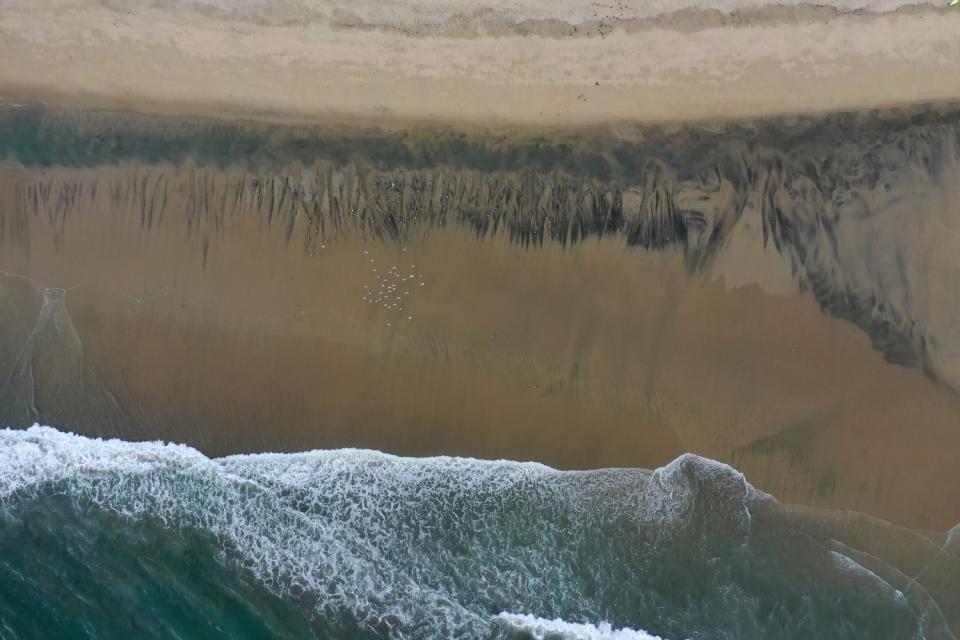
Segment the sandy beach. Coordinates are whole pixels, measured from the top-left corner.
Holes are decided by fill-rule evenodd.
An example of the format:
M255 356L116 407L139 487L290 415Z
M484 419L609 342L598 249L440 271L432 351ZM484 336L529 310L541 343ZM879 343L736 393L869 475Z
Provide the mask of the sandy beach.
M269 6L254 2L220 6L216 3L145 3L122 9L91 2L26 3L9 0L0 7L0 59L13 62L0 69L0 98L15 102L40 100L48 104L124 108L147 112L352 122L381 127L428 123L499 129L517 127L539 129L698 119L725 119L878 107L960 97L960 13L940 5L756 6L644 5L644 10L582 2L559 3L546 10L529 3L412 3L343 5L288 2Z

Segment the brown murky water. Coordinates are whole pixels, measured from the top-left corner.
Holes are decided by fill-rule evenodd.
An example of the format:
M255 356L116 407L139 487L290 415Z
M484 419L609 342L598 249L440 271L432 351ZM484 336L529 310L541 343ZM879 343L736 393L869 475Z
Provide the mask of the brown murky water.
M34 184L88 185L84 193L34 207L26 217L6 216L0 260L0 298L8 323L5 359L13 380L28 379L34 403L46 418L85 433L161 438L190 443L209 453L364 446L407 455L445 454L535 460L562 468L655 467L688 450L736 465L752 483L788 502L863 511L915 527L943 529L957 522L960 499L960 466L954 463L960 440L960 403L955 393L917 370L888 363L856 325L824 315L811 293L772 296L753 284L731 289L709 273L690 274L681 251L630 249L621 236L591 237L569 247L554 242L527 247L496 231L481 238L463 226L421 227L400 242L385 242L345 228L332 241L315 242L302 218L283 224L264 218L261 205L228 202L221 192L228 175L215 169L191 174L220 205L201 217L178 181L179 170L128 164L119 167L35 169L7 166L0 174L0 194L9 213ZM150 180L167 180L163 214L145 222L151 207L120 187ZM42 305L45 288L66 289L61 301ZM43 310L57 322L39 332ZM30 330L35 334L30 358L23 357Z

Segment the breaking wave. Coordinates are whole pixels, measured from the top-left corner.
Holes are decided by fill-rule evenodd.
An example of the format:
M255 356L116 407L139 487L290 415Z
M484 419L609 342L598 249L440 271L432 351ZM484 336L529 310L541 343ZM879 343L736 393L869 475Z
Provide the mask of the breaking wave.
M933 591L923 587L925 575L956 566L948 545L928 544L906 532L859 516L848 522L799 516L753 488L730 466L688 454L653 472L629 468L566 473L539 464L440 457L413 459L360 450L244 455L212 459L184 445L92 439L36 426L0 433L0 628L19 638L64 636L167 637L206 624L210 637L503 638L954 638ZM852 548L864 526L883 533L902 557L906 548L928 549L924 565L902 584L896 581L901 569L874 547L868 553Z
M537 639L554 638L558 640L574 640L578 639L589 640L662 640L645 632L629 629L613 629L608 622L598 625L574 623L570 623L560 619L548 620L529 615L518 615L504 612L498 616L499 622L521 633L525 633Z

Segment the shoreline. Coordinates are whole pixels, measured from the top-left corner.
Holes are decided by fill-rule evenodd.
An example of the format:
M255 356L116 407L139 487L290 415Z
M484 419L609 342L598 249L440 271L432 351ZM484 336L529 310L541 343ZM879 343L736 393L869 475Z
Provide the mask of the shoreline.
M960 97L891 102L884 104L851 106L846 108L775 112L744 116L735 115L647 120L623 120L541 125L517 122L481 122L452 119L440 121L426 117L371 117L345 111L312 115L267 110L255 111L228 104L214 105L200 102L142 101L91 93L70 94L36 86L16 85L0 89L0 110L27 109L63 114L117 116L123 119L143 118L200 125L263 128L306 132L310 135L338 135L357 138L401 134L410 138L453 136L480 142L498 141L507 146L535 141L553 143L596 141L598 145L620 142L642 142L652 133L668 138L691 132L709 136L738 135L772 128L797 133L816 130L821 125L843 119L856 126L879 126L908 122L910 118L945 118L960 111Z

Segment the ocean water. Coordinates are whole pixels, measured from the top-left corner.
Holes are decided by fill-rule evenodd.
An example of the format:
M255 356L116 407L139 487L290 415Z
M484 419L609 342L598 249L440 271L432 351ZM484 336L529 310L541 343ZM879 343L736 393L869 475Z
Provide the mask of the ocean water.
M898 586L879 558L838 543L824 526L808 527L729 466L688 454L657 470L617 469L565 473L539 464L454 458L402 458L363 449L210 458L184 445L91 439L36 425L26 430L0 430L0 638L636 638L705 639L953 638L940 608L919 578ZM947 561L934 552L925 571ZM882 527L880 522L856 520L859 526Z

